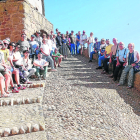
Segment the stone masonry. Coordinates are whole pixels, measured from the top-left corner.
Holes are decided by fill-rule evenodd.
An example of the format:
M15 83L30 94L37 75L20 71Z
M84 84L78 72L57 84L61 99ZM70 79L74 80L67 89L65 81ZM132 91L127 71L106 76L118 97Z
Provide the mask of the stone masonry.
M6 37L10 37L11 41L17 41L20 39L22 30L25 30L28 38L30 38L31 34L33 34L38 30L43 30L47 32L51 32L49 31L53 30L53 24L48 21L43 14L41 14L27 1L29 0L9 0L5 1L0 1L0 39L2 40L6 38Z

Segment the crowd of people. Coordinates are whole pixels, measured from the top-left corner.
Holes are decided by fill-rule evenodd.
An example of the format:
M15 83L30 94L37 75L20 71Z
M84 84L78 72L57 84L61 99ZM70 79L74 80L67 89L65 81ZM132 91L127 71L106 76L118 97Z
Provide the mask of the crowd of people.
M53 31L49 33L41 33L40 31L36 31L36 33L32 35L30 39L27 40L26 33L22 31L21 38L18 42L11 42L9 37L3 40L0 40L0 85L1 97L7 97L12 96L13 93L17 93L21 90L27 89L19 83L26 84L31 84L30 79L32 75L36 75L37 80L46 79L46 75L48 70L48 66L50 66L52 72L57 71L57 66L61 68L61 63L62 59L66 60L69 55L71 56L77 54L82 54L86 43L88 47L88 54L90 59L89 62L92 62L93 54L98 54L98 67L95 69L103 69L102 74L109 74L109 69L108 67L109 63L113 63L113 74L109 75L115 82L119 78L119 85L123 85L126 79L127 73L129 73L128 84L128 88L132 88L133 84L134 76L134 72L138 69L139 57L139 53L134 50L134 43L129 43L126 49L123 42L118 42L116 38L113 38L113 45L111 44L109 39L104 40L106 39L102 38L99 42L97 37L93 38L93 31L90 34L88 38L85 31L81 34L80 30L76 35L72 30L70 34L67 30L66 34L62 34L57 28L55 35ZM9 91L9 85L11 85L12 89L12 93L11 94ZM17 87L14 86L14 81L17 85ZM5 88L3 87L5 82ZM137 69L134 68L137 66Z

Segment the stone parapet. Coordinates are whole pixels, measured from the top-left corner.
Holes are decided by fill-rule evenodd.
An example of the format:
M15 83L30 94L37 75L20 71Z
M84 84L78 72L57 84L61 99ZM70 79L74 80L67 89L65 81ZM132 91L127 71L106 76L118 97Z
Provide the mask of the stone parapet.
M48 21L45 17L36 10L34 8L28 1L29 0L19 0L21 1L15 0L7 0L6 2L4 1L0 1L0 39L2 40L6 38L6 37L10 37L11 41L17 41L20 39L22 30L25 30L27 34L27 37L30 38L30 35L35 33L36 30L43 30L47 32L51 32L49 31L53 30L53 24Z

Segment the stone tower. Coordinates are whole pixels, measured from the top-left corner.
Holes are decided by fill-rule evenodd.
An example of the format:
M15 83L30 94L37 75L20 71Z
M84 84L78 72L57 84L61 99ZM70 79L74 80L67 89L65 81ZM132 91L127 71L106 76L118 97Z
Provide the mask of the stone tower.
M30 38L31 34L33 34L38 30L43 30L47 32L51 32L49 31L53 30L53 24L48 21L45 17L44 0L0 0L0 39L2 40L6 38L6 37L10 37L11 41L17 41L20 39L21 35L21 31L25 30L26 33L28 38Z

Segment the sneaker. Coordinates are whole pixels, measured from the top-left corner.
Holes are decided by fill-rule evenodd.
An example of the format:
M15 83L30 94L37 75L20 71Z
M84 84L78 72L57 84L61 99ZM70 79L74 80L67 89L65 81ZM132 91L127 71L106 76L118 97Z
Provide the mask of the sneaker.
M12 93L19 93L19 90L15 87L12 91Z
M24 88L21 84L20 87L18 87L19 90L23 90L27 88L25 86Z
M102 67L100 66L95 69L102 69Z
M93 61L91 60L89 60L89 63Z
M56 72L58 70L56 69L51 69L51 71Z

